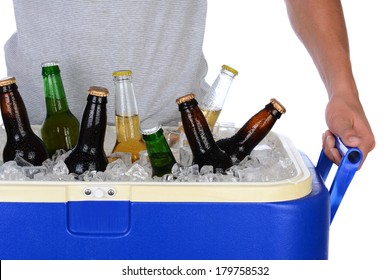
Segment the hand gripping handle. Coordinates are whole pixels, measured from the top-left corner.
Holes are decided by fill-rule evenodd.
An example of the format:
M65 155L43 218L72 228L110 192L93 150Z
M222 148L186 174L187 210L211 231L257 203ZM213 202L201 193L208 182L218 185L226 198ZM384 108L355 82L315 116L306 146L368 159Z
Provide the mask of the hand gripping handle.
M333 219L342 200L345 193L355 174L359 167L363 157L361 150L357 148L345 146L339 137L336 137L336 146L342 156L341 161L335 175L329 191L330 193L330 206L331 210L330 223ZM323 150L322 150L316 167L317 171L322 178L324 182L325 182L333 164L333 163L325 154Z

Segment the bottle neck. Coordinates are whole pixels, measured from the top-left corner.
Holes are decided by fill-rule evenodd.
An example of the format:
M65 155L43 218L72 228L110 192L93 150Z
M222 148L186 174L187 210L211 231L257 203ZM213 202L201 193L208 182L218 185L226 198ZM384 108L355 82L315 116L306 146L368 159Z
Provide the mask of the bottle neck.
M14 137L18 137L16 135L23 137L31 131L30 123L25 105L21 96L19 92L16 84L11 84L11 85L0 87L1 103L1 110L3 122L7 133L7 135L13 135Z
M107 121L107 114L106 109L107 97L101 97L89 95L87 99L87 104L84 111L81 124L77 147L79 149L81 149L85 152L90 152L96 150L102 150L104 147L104 143Z
M115 111L116 115L121 116L129 117L134 115L138 115L138 109L136 100L134 90L132 79L132 76L120 76L114 77L115 91Z
M44 87L44 92L45 96L47 113L48 115L69 110L67 101L60 73L59 66L48 66L42 68L42 72Z
M199 105L202 110L211 110L216 111L221 110L224 104L225 100L235 76L235 75L225 69L221 69L220 73L214 82L211 86L209 90L205 95Z
M268 103L265 107L270 113L272 115L277 119L279 119L282 115L282 113L274 107L272 103Z
M211 131L206 120L195 99L179 104L179 109L181 112L183 126L188 142L195 157L197 153L203 154L205 153L210 149L217 145L216 144Z
M261 110L250 118L239 130L233 137L234 137L236 141L242 144L249 145L253 148L257 145L272 128L276 121L280 118L281 114L278 110L276 110L272 104L273 103L269 103Z

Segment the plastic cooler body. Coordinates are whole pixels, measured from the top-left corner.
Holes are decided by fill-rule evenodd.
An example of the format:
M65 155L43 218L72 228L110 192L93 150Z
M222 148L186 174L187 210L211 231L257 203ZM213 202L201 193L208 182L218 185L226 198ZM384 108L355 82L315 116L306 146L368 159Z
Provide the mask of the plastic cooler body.
M179 184L121 183L82 182L78 183L34 182L0 182L0 259L206 259L327 259L330 221L329 193L311 161L304 154L297 152L290 142L281 137L280 143L287 151L299 170L297 177L282 182L270 183L192 184ZM94 191L95 197L86 197L84 193L85 187ZM112 199L105 192L111 188L115 189L116 194ZM279 135L271 133L271 137L279 137Z

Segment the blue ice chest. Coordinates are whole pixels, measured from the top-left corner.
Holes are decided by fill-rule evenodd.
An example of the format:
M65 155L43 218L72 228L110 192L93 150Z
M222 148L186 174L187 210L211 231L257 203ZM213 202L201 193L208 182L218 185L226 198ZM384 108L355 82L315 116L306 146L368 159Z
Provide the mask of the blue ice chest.
M297 168L296 176L282 181L266 183L122 183L112 182L87 183L61 182L1 182L0 191L0 259L7 259L283 259L328 259L329 226L345 191L361 160L361 151L348 149L344 151L343 163L339 167L332 185L330 193L323 183L332 163L322 155L316 169L307 157L296 150L288 139L272 132L269 137L276 137Z

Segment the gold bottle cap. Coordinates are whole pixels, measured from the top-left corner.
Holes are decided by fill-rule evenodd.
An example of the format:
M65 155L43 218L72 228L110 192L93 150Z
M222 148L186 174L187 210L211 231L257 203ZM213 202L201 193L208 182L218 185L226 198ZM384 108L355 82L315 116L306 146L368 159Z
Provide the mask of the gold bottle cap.
M103 87L95 86L91 86L88 91L90 95L92 95L100 97L107 97L109 94L109 90Z
M176 102L178 105L191 100L195 98L195 94L193 93L189 93L191 94L188 94L177 99L176 98Z
M226 70L231 72L232 73L236 76L238 75L238 71L231 67L227 65L222 65L222 68Z
M0 87L6 86L16 83L16 78L14 77L7 77L0 80Z
M282 114L284 114L286 111L285 107L278 101L274 98L273 97L270 101L277 111L278 111Z
M128 76L132 75L132 71L130 70L118 70L120 71L116 71L112 73L113 78L114 77L123 76Z

